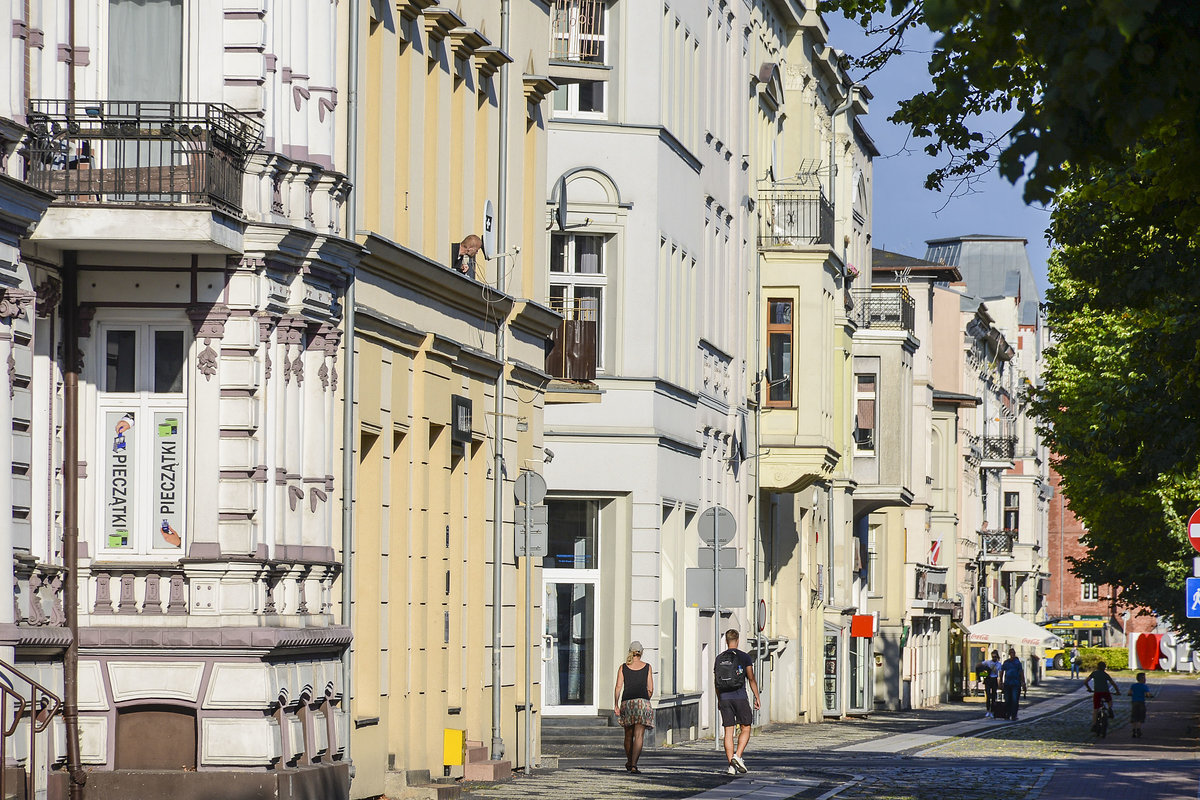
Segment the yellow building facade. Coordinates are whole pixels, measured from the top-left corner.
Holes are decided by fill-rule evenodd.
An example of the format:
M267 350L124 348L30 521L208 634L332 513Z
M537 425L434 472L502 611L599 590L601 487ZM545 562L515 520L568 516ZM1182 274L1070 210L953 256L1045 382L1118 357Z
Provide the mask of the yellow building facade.
M541 472L545 340L560 318L538 301L545 299L545 97L549 10L538 0L513 0L508 52L501 48L501 4L485 0L403 0L370 5L359 30L357 241L368 250L355 284L355 476L351 622L354 633L351 692L351 752L356 770L352 797L394 794L426 774L443 775L443 729L459 730L517 768L538 751L525 740L525 709L533 713L540 690L540 636L525 637L527 612L542 628L537 592L528 605L523 588L533 560L513 556L513 481L525 470ZM501 560L501 717L493 716L494 558ZM507 102L507 187L500 187L500 132L503 101ZM503 480L500 513L505 524L501 551L494 552L495 480ZM475 234L484 246L472 264L457 257L457 244ZM496 475L497 438L502 442L502 466ZM496 407L497 386L504 386L502 409ZM534 689L526 703L526 673Z

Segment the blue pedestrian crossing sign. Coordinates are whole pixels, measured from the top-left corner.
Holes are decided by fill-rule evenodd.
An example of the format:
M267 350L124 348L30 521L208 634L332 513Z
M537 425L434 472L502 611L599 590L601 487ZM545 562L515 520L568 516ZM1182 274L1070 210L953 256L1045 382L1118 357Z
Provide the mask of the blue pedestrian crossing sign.
M1187 607L1187 618L1200 618L1200 577L1189 577L1187 581L1185 602Z

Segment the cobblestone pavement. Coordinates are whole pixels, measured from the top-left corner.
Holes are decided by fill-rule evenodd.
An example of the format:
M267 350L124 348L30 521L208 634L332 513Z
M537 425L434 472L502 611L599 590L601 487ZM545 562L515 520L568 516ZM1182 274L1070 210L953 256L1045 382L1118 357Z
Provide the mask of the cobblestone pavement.
M978 699L913 712L872 714L869 718L820 724L775 726L753 738L745 756L752 773L736 777L724 774L726 764L711 739L644 752L639 776L626 774L618 730L614 729L611 746L592 744L584 757L562 757L560 769L519 776L504 785L465 785L469 799L508 800L530 797L619 800L647 799L742 800L1031 800L1109 800L1160 800L1197 797L1197 731L1200 727L1200 685L1190 680L1160 681L1160 699L1152 702L1146 739L1131 739L1127 699L1119 698L1109 738L1100 742L1090 731L1090 697L1078 689L1080 682L1053 676L1031 691L1018 722L984 720ZM577 754L581 748L559 748Z

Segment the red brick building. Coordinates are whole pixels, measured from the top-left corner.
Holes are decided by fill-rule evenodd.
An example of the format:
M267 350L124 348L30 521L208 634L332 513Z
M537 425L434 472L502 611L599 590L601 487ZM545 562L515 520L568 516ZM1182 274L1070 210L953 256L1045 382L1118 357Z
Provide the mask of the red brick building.
M1082 557L1086 552L1086 547L1080 540L1087 530L1070 509L1069 502L1061 492L1061 477L1052 467L1049 474L1054 493L1050 502L1048 526L1048 558L1051 575L1045 599L1045 608L1049 619L1068 617L1100 617L1109 621L1113 633L1112 644L1123 644L1124 634L1134 632L1150 632L1156 630L1159 621L1151 612L1139 613L1143 609L1114 607L1112 586L1084 583L1071 569L1070 557Z

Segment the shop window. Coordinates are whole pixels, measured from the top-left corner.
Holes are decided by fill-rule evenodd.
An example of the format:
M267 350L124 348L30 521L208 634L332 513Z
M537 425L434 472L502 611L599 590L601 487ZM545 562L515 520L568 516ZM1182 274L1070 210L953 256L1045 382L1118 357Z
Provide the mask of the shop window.
M794 399L792 378L793 370L793 302L787 299L768 299L767 337L768 351L768 385L766 407L794 407Z
M547 501L549 551L543 562L544 567L550 569L598 569L597 559L599 540L600 502L593 500L578 500L556 499Z
M98 551L111 555L172 555L183 551L186 528L185 486L187 405L185 371L190 334L184 325L113 324L100 326L98 340L101 368L97 380L98 447L101 483L97 503Z

